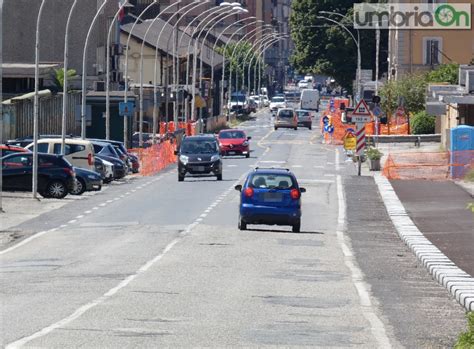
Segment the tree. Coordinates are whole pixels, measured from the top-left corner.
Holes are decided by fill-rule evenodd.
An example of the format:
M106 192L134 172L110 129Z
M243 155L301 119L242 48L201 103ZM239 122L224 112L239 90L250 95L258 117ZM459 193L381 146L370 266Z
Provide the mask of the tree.
M65 69L62 68L58 69L54 69L53 80L54 84L58 91L63 91L64 87L64 70ZM77 76L76 72L77 71L73 69L69 69L67 72L68 80Z
M321 11L332 11L347 15L348 19L342 21L348 28L352 28L352 7L355 1L341 0L293 0L290 21L292 38L295 44L295 50L290 60L296 69L303 73L312 73L329 75L335 78L338 83L350 92L352 88L352 81L356 78L357 60L357 48L351 36L342 28L326 20L317 18ZM361 39L362 69L374 69L375 63L375 30L360 30ZM387 31L382 29L381 51L380 62L386 62L387 40ZM338 21L342 20L339 16L326 15ZM381 64L381 71L388 69ZM352 29L353 34L357 38L357 32Z
M425 109L425 100L427 83L425 74L408 74L397 80L389 80L380 90L381 102L383 109L387 112L391 111L392 113L397 107L397 106L402 104L408 113L416 113Z
M458 84L458 74L459 64L455 63L450 63L448 64L444 64L440 65L437 69L427 73L427 81L433 83L441 83L443 82L451 84Z

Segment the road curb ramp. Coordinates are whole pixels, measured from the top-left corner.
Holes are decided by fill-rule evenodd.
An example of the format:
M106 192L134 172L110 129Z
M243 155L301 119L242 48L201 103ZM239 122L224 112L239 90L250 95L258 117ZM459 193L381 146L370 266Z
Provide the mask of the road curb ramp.
M462 306L468 311L474 311L474 277L465 272L455 265L446 255L430 242L416 226L406 211L388 179L380 174L375 174L374 178L387 211L395 227L400 238L410 249L416 256L418 260L438 283L446 288L449 294Z

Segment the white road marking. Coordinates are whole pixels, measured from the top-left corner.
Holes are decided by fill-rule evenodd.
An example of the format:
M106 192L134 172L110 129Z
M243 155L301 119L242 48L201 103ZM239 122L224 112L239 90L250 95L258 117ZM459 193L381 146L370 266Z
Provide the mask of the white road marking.
M98 208L100 207L94 207L91 209L96 210L100 209Z
M100 207L104 207L108 204L104 203L99 204Z
M301 168L304 166L300 165L293 165L290 167L295 168Z
M335 167L336 171L339 171L340 169L340 162L339 164L340 158L340 153L338 148L336 149L335 158Z
M34 240L49 232L50 231L42 231L25 239L13 246L4 250L0 251L0 255L2 255L12 251Z
M372 334L378 343L380 348L391 348L391 344L387 334L383 323L373 310L372 306L371 297L369 291L369 287L364 280L364 277L362 272L358 266L352 252L349 238L344 235L346 228L346 207L344 193L342 185L342 180L340 175L336 176L337 189L338 207L337 234L337 238L344 255L345 263L349 270L351 271L352 281L358 293L363 314L370 324Z
M75 218L77 219L81 219L85 216L83 215L79 215Z
M227 167L237 167L237 165L231 164L232 165L227 165Z
M286 161L282 161L268 160L261 160L263 161L259 161L259 163L268 163L283 164L287 163Z
M68 221L68 224L73 224L78 221L75 219Z
M93 212L90 210L86 211L85 210L84 214L90 214Z

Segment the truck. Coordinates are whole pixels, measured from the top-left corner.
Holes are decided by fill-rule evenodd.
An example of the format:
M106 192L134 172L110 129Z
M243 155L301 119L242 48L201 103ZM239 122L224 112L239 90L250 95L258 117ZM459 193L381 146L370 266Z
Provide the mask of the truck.
M308 110L316 111L316 113L319 109L319 103L320 97L319 90L315 89L303 89L301 93L300 106L301 109Z
M230 100L228 104L228 110L231 112L235 112L238 114L250 114L249 104L248 99L246 94L242 92L235 92L231 94L231 96Z

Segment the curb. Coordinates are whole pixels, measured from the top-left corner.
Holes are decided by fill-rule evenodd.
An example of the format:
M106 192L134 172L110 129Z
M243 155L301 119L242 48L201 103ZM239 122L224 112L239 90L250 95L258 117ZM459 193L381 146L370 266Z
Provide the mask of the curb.
M412 251L416 256L418 260L428 271L437 282L446 288L450 295L468 311L474 311L474 278L459 268L434 245L430 242L416 226L412 220L408 215L403 205L399 199L388 179L377 173L374 178L387 211L401 239Z

